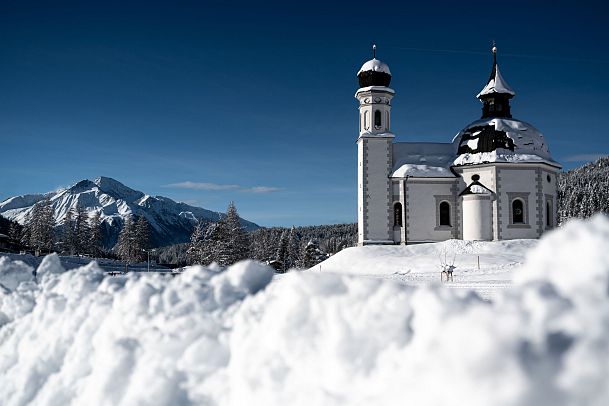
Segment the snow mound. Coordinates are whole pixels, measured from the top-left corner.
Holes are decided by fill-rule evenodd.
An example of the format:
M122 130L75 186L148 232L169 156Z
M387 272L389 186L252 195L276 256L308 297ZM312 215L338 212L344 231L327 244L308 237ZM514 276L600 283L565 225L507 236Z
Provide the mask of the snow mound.
M106 278L95 263L65 273L53 258L46 261L47 270L35 283L25 279L9 292L0 289L0 403L15 405L115 404L298 405L384 405L405 404L428 405L606 405L609 399L609 220L599 216L588 222L576 221L547 236L530 252L527 263L516 273L515 287L491 302L438 285L412 287L360 276L310 272L292 272L273 279L272 269L248 260L225 269L192 267L176 278L149 274ZM449 242L459 251L483 250L493 246ZM27 274L28 269L2 259L0 271L20 268Z

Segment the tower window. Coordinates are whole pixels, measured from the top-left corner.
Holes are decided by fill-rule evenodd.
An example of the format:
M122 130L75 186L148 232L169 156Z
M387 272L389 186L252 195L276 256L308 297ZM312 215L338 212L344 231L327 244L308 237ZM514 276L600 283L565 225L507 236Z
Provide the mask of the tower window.
M515 199L512 203L512 220L513 224L524 224L524 205L522 200L520 199Z
M553 220L551 203L549 201L547 202L546 203L546 224L547 228L553 227L552 226L552 220Z
M377 129L381 127L381 121L382 119L380 110L376 110L374 114L374 125Z
M449 203L444 201L440 203L439 207L440 221L440 226L451 226L450 211L450 205Z
M402 220L402 204L398 202L394 204L394 226L401 226L403 225Z

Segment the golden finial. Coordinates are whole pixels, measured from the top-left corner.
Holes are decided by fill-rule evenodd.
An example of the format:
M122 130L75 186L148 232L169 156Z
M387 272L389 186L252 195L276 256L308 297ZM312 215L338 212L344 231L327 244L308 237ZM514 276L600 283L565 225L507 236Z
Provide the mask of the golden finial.
M494 39L493 41L492 45L493 43L492 52L495 56L497 52L497 50L496 43Z
M373 58L376 58L376 44L373 44Z

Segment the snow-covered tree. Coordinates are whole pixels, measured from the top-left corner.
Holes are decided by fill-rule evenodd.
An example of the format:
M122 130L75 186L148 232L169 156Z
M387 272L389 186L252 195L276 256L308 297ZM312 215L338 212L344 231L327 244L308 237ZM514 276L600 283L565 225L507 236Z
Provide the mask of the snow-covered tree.
M55 223L54 218L54 210L49 200L47 199L35 204L27 218L22 239L22 243L36 250L37 253L45 252L51 252L54 247L54 227Z
M196 225L191 236L191 239L187 251L187 257L190 264L202 264L205 234L207 226L208 225L201 220L199 220Z
M134 245L135 235L135 228L132 217L130 216L126 218L118 238L116 249L117 255L124 261L130 261L134 260L135 244Z
M286 270L291 268L298 267L300 263L301 250L300 245L300 237L294 225L290 230L288 237L288 243L287 262L285 265Z
M135 251L137 260L141 261L145 260L147 256L145 252L146 250L150 249L151 244L150 241L150 225L147 219L143 216L139 216L135 224L135 229L134 233L135 241Z
M71 255L75 255L77 251L77 239L75 231L75 223L74 214L73 210L68 210L66 214L62 223L63 230L62 237L62 246L64 250L69 252Z
M89 244L90 240L90 233L88 212L82 207L77 207L74 218L74 232L76 239L76 254L84 254L89 252L90 250Z
M289 236L289 232L286 228L282 233L274 260L282 266L278 270L283 272L287 271L289 265L287 264L288 260L288 250Z
M89 227L90 231L89 240L88 247L89 245L89 252L91 255L98 256L102 253L102 225L101 212L96 211L94 215L89 219Z
M225 254L227 265L233 264L249 257L249 249L250 241L247 233L241 225L235 204L231 201L227 209L226 217L221 220L225 223L228 239L223 246L226 252Z
M301 263L303 267L307 269L312 267L323 261L327 256L324 252L320 250L318 243L315 241L309 241L303 250Z

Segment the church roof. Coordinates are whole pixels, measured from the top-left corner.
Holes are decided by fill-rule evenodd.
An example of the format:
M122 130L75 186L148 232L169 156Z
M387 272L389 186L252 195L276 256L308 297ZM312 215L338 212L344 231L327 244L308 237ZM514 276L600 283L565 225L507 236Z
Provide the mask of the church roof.
M453 144L449 143L417 143L404 142L393 144L393 162L394 164L391 177L400 178L410 177L421 178L454 178L455 174L451 171L450 167L455 156L455 152Z
M515 96L515 93L502 76L499 70L496 57L497 49L494 45L492 49L493 57L493 65L489 79L485 86L476 97L479 98L490 95L495 94L506 94L510 97Z
M360 69L357 74L359 76L361 73L371 71L380 72L385 73L391 75L391 73L387 64L375 58L374 58L364 63Z
M360 88L375 86L389 86L391 79L391 73L387 64L377 59L376 58L376 45L373 45L373 59L370 60L364 63L357 74Z
M545 162L555 166L561 166L552 158L543 134L532 125L520 120L509 118L487 118L472 122L456 135L453 142L457 155L452 165L462 165L498 162L524 163L529 162Z
M479 175L472 175L472 182L458 195L460 196L476 194L477 195L492 195L494 192L479 182Z

